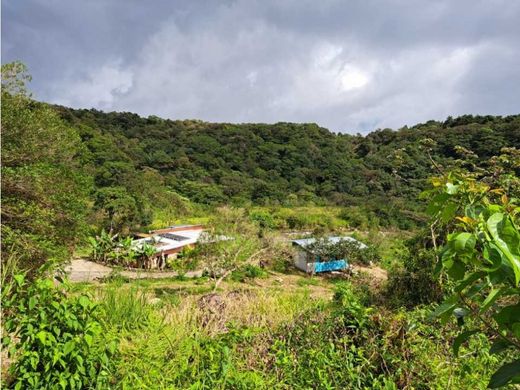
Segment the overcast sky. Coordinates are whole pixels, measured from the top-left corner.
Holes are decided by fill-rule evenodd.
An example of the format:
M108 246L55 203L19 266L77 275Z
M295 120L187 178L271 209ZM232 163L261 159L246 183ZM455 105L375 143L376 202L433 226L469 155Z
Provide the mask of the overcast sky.
M385 127L396 128L431 119L444 120L448 115L473 114L511 114L520 112L520 0L381 1L267 0L252 1L36 0L2 0L2 63L19 60L27 64L33 76L32 90L36 99L81 108L96 108L108 111L128 111L176 119L196 119L225 122L314 122L335 131L354 133Z

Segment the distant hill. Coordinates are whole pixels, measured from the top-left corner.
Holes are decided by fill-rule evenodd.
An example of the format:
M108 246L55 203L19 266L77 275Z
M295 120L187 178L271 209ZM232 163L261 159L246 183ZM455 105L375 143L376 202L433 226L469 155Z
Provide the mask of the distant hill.
M346 206L359 206L376 213L380 219L390 224L398 220L419 220L420 216L414 214L419 205L417 196L424 188L428 177L435 173L435 165L447 165L460 158L468 158L456 150L458 145L474 153L477 164L500 152L501 147L520 147L520 115L503 117L466 115L441 122L431 121L395 131L390 129L376 130L365 136L334 133L315 124L278 123L274 124L245 124L211 123L194 120L177 121L155 117L144 118L132 113L106 113L96 110L78 110L56 106L57 110L63 119L77 129L86 148L85 161L90 165L97 190L109 187L125 188L130 196L140 197L139 187L162 186L197 203L210 204L232 203L241 205L253 203L265 205L332 204Z

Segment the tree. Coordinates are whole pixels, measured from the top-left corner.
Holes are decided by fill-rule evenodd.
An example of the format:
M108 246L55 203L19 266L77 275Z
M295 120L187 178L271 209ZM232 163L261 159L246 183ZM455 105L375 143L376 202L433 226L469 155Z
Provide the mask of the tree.
M121 230L126 225L133 221L137 212L136 201L127 191L124 187L103 187L98 190L95 195L95 201L94 205L98 210L102 210L107 214L110 230Z
M433 313L446 321L454 314L463 329L454 342L454 351L457 355L461 344L474 334L483 332L488 335L493 343L491 353L503 353L504 364L490 379L489 387L493 388L512 383L520 383L520 307L520 262L519 199L510 196L503 188L489 185L504 182L499 176L508 177L507 183L514 179L514 172L503 165L490 165L494 168L484 172L454 171L432 180L433 188L427 195L432 198L428 211L432 216L432 237L435 244L438 240L443 244L438 251L439 268L445 271L452 286L451 293ZM465 316L474 318L479 326L467 327L464 320ZM506 156L502 156L502 161L510 161ZM514 151L503 151L515 155Z
M259 254L263 251L258 235L258 231L256 227L250 223L243 209L233 209L222 206L217 212L213 220L209 222L209 227L201 241L201 245L199 250L199 254L204 261L204 265L215 281L214 288L216 290L223 279L236 269L249 263L255 260Z
M50 259L63 260L69 256L76 243L82 238L84 230L84 217L88 209L86 201L91 182L84 173L81 162L83 150L80 139L76 131L64 123L51 107L31 100L26 88L26 82L30 79L23 64L13 63L2 66L2 211L2 250L4 258L16 259L23 269L36 269L40 265Z

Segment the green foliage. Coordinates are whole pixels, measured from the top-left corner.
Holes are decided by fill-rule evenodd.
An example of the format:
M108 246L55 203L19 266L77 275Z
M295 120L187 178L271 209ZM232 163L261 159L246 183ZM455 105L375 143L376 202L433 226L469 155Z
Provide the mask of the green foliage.
M130 224L135 218L137 211L136 202L135 198L130 195L124 187L104 187L95 192L95 201L94 206L99 210L101 210L107 214L108 219L110 226L110 230L114 229L119 230L124 226Z
M262 250L259 235L258 228L250 222L243 209L237 209L225 207L218 209L213 219L209 222L207 231L205 233L206 238L202 240L198 254L203 260L203 264L210 274L215 280L215 289L218 285L219 281L224 277L240 267L251 263Z
M67 296L66 285L55 286L51 279L38 279L31 283L27 282L22 274L14 276L15 287L8 296L3 294L2 298L4 318L3 320L4 334L2 345L9 348L9 354L13 361L10 367L11 380L10 387L17 389L37 388L42 389L65 389L106 388L111 374L112 362L117 346L116 340L103 340L103 329L99 320L100 316L99 307L86 296Z
M386 298L389 304L394 307L404 306L410 308L422 304L428 304L442 300L444 291L442 286L435 274L436 260L435 253L431 241L428 237L428 233L423 230L416 234L417 235L405 243L407 250L400 256L401 264L393 268L389 274L389 279L385 291Z
M439 254L439 264L453 283L452 294L433 313L446 321L453 313L458 319L459 324L464 325L463 317L476 317L480 322L480 327L472 329L464 327L454 348L456 353L461 343L477 332L487 332L495 341L495 351L513 349L520 353L520 243L518 198L510 198L503 188L491 187L486 182L492 184L503 181L500 176L504 174L510 177L506 169L500 168L498 174L492 175L488 172L468 173L464 171L453 172L433 180L434 189L430 193L432 201L428 209L433 218L433 224L445 242ZM494 388L510 383L520 382L520 368L517 360L502 366L491 378L489 386ZM488 174L494 182L488 181Z
M68 257L84 230L84 220L87 209L87 195L91 184L82 168L83 150L80 139L76 131L59 118L55 110L43 104L32 101L27 94L24 84L29 78L23 65L19 63L2 65L2 219L2 256L16 255L21 269L36 269L49 259L63 260Z
M105 113L95 110L79 110L57 107L62 117L79 130L92 162L91 170L98 190L105 187L124 187L127 195L135 199L136 209L132 220L128 219L123 224L143 224L165 208L172 193L179 194L197 203L214 206L224 204L298 207L304 205L337 205L345 208L343 223L363 230L377 226L411 229L424 223L423 202L416 197L427 186L427 180L435 171L435 165L452 165L461 155L461 144L483 159L499 154L500 148L520 146L520 117L465 116L460 118L452 118L444 123L432 121L396 131L387 129L375 131L364 137L332 133L314 124L277 123L272 125L209 123L198 121L179 121L145 118L129 113ZM275 226L293 229L302 229L319 227L332 228L336 222L332 218L314 219L296 213ZM189 207L178 196L169 212L171 216L182 214ZM432 142L421 142L428 137ZM474 164L481 166L478 158Z
M266 277L267 273L264 269L254 265L250 264L246 264L245 266L238 268L240 269L234 270L231 274L231 279L234 281L244 282L247 280L258 278Z
M274 342L269 350L272 359L267 366L274 365L277 388L342 388L355 389L440 388L452 386L456 388L483 388L482 377L496 367L496 361L485 352L479 352L478 356L467 355L463 363L448 362L450 350L446 339L451 339L453 332L447 331L439 332L436 325L427 323L425 309L412 312L388 312L381 308L368 308L360 302L356 293L349 284L340 284L331 307L320 307L300 315L296 321L280 329L274 336ZM471 341L474 348L486 347L486 340L476 338Z
M273 229L275 226L275 222L273 217L272 214L266 211L260 210L254 210L249 213L249 217L251 220L259 225L259 227L264 228Z
M100 300L105 314L102 320L107 326L117 330L119 332L123 330L127 331L135 329L141 329L147 325L153 316L152 306L148 301L149 299L144 291L136 288L126 289L121 288L120 284L112 282L109 287L104 290Z
M361 242L344 239L334 242L326 237L316 239L316 241L306 247L306 250L318 256L323 260L332 260L345 259L352 263L368 264L378 262L380 261L380 257L375 247L371 246L361 247Z
M113 235L109 233L102 229L100 235L93 237L88 237L88 241L90 249L90 258L94 261L98 261L102 262L107 263L109 258L112 256L117 245L117 234Z
M157 251L154 246L146 242L135 246L132 237L122 237L117 234L113 235L102 229L100 235L93 237L88 237L88 241L90 249L89 257L94 261L120 266L143 267L147 268L150 260Z

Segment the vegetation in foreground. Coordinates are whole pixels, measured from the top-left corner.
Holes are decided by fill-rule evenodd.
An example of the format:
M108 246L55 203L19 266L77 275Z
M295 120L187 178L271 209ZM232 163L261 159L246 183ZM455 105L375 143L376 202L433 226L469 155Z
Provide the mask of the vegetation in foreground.
M281 388L350 388L355 389L440 388L450 385L454 388L485 388L485 381L499 365L499 359L487 352L489 345L485 336L476 337L460 349L462 359L452 357L451 342L458 332L454 325L439 331L439 324L428 319L431 309L426 307L409 312L404 310L391 311L382 306L373 306L370 298L359 284L367 281L326 281L300 286L296 281L303 277L276 274L266 278L242 282L224 281L216 293L210 293L214 285L206 279L174 282L146 281L126 283L119 281L103 284L77 286L68 298L61 297L60 307L69 307L80 299L91 310L94 303L96 324L104 330L94 333L89 350L80 350L80 345L87 345L88 334L76 336L74 349L44 324L36 325L32 333L39 334L32 342L26 341L25 348L32 345L31 356L44 352L57 354L56 362L32 367L29 358L21 358L24 365L16 367L17 379L22 388L33 388L36 373L47 379L49 384L67 380L66 388L82 388L78 384L96 383L99 388L165 389L170 388ZM76 359L86 353L89 359L84 372ZM54 325L66 330L65 320L56 315ZM49 315L62 314L50 304L46 308ZM106 341L117 342L117 350ZM85 321L80 314L77 322Z

